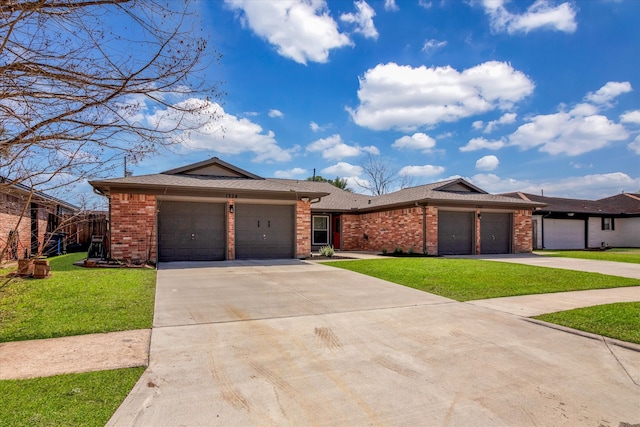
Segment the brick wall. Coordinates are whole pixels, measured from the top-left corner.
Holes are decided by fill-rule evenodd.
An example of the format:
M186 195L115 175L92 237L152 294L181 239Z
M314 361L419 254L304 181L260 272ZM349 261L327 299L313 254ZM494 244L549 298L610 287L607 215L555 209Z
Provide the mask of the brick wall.
M426 253L429 255L438 255L438 207L430 206L425 207L426 223Z
M301 200L296 203L296 250L295 257L300 258L306 258L311 256L311 205L309 201L306 202Z
M111 258L129 262L156 261L157 238L156 233L156 200L155 195L113 193L110 196L111 224L110 236L111 246Z
M362 230L360 222L360 215L354 214L342 214L341 219L341 246L343 250L353 250L351 251L363 250L363 245Z
M513 222L514 232L513 253L525 253L533 251L532 226L532 211L530 210L518 210L514 211Z
M20 258L24 258L26 250L27 258L30 253L30 243L31 225L30 212L29 208L25 211L24 216L20 221L20 217L25 203L18 198L10 195L0 193L0 252L4 249L8 242L10 232L14 231L18 225L17 245L15 257L10 249L5 252L4 260Z
M401 248L405 252L410 251L421 253L423 245L422 222L422 207L413 207L409 208L362 214L360 217L360 221L362 233L362 249L368 251L380 251L385 248L390 252L394 251L397 248Z

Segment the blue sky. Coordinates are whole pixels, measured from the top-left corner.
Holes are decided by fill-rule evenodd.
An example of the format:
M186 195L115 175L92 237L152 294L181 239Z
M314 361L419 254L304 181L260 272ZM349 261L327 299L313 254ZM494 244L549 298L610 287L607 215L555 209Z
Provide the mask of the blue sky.
M222 80L225 96L210 108L222 116L219 121L192 135L189 143L148 159L132 168L136 175L159 172L215 156L263 177L304 179L315 172L327 178L346 177L354 191L365 192L357 183L365 179L361 166L368 154L411 178L414 186L459 176L492 193L522 191L550 196L592 199L640 190L640 1L460 1L432 0L306 1L229 0L200 2L201 15L212 44L223 55L220 65L208 69L208 78Z

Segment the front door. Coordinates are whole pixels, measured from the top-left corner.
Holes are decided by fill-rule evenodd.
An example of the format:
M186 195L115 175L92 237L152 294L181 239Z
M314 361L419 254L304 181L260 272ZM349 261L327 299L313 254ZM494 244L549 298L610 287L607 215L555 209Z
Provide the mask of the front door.
M341 247L341 216L339 215L334 215L333 218L333 238L332 240L334 249L340 249Z

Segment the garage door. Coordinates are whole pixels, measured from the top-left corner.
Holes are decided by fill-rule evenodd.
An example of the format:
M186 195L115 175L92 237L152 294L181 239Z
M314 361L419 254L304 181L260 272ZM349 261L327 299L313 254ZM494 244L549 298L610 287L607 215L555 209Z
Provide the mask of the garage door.
M550 219L546 217L543 221L543 244L545 249L585 249L585 220Z
M507 213L483 213L481 215L480 225L481 233L480 252L483 254L507 254L511 252L511 214Z
M162 262L175 261L199 261L224 260L226 246L225 203L210 203L163 201L159 203L158 224L158 260Z
M235 209L235 246L237 259L257 259L294 258L294 206L286 205L236 204Z
M468 255L473 253L473 239L474 212L463 212L439 211L438 216L438 255Z

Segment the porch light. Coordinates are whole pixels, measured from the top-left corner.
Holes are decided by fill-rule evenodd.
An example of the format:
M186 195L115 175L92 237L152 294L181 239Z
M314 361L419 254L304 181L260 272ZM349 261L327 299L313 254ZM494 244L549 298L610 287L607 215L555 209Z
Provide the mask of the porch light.
M235 205L231 204L229 206L229 212L233 214L234 212L234 206Z

